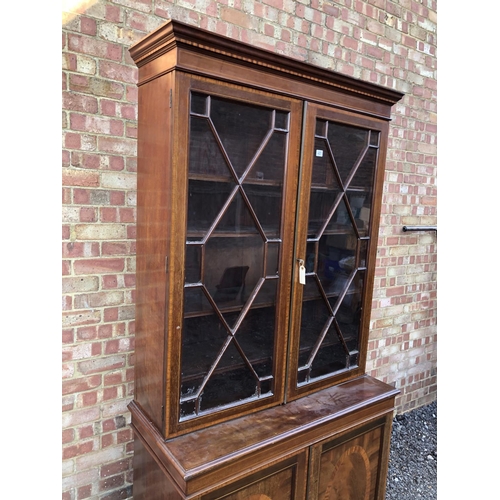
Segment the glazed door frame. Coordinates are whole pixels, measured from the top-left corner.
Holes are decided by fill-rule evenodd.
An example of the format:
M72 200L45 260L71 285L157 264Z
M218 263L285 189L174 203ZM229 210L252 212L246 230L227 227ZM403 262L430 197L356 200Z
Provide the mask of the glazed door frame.
M166 315L166 336L165 411L166 415L165 436L174 436L279 404L284 401L286 364L290 302L290 264L293 254L294 230L302 113L302 101L194 75L176 73L173 97L173 170L175 191L173 205L170 254L176 258L170 260L167 279L169 288ZM182 354L181 341L184 319L184 295L188 205L190 129L190 97L192 92L252 105L276 109L289 113L288 138L282 191L283 195L281 221L281 245L279 261L279 281L276 296L276 310L273 364L274 386L270 396L245 400L241 403L229 404L197 416L181 420L179 393L182 377L181 368Z
M383 184L387 142L388 122L377 118L358 114L315 103L306 102L304 111L303 136L297 210L295 249L292 271L292 300L289 339L290 351L287 378L287 400L290 401L337 383L349 380L364 373L369 329L379 223L379 217L373 216L380 213L381 195ZM346 361L346 368L299 383L298 372L300 367L301 347L301 321L306 287L300 283L301 264L306 267L306 282L309 286L313 280L320 281L325 278L325 273L320 277L318 251L322 237L312 239L311 235L310 198L317 175L315 161L328 159L334 149L323 133L316 130L317 122L327 122L336 126L341 130L366 131L366 144L356 151L357 160L348 169L341 173L339 182L337 174L333 175L338 189L332 200L327 216L317 231L327 233L330 223L326 224L328 216L333 221L347 196L359 170L354 168L363 165L369 151L376 149L377 153L373 174L371 201L367 223L368 229L359 229L359 219L354 219L354 209L348 208L345 219L352 222L351 236L358 241L354 252L355 268L363 269L364 277L360 299L361 309L357 342L359 347L355 366L350 367ZM354 281L355 274L349 270L347 281L350 285L340 292L341 302L348 296L347 291ZM314 268L307 258L309 245L316 248L316 256ZM313 358L323 344L318 340L315 345L310 347L310 354L309 358ZM327 300L326 286L318 287L318 296L320 301ZM363 251L365 255L364 262L360 264L360 240L365 242ZM325 315L333 328L332 313L325 310ZM341 305L337 304L330 309L339 311ZM327 334L324 330L318 336L323 335L326 343ZM326 176L330 176L330 185L332 180L331 173L326 172ZM319 188L328 191L326 185ZM378 136L376 148L373 144ZM322 148L317 148L319 140ZM368 217L365 208L364 217ZM342 337L340 341L346 345ZM315 239L318 243L310 242Z

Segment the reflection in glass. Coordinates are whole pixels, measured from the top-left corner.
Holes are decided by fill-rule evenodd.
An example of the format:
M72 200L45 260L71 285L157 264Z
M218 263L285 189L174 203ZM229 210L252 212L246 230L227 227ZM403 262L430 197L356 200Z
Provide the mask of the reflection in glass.
M348 187L347 194L350 206L360 235L365 236L368 234L370 218L372 198L372 192L378 149L369 148L354 175Z
M358 271L354 277L344 298L338 309L336 316L339 327L343 337L348 347L349 351L358 350L362 304L362 294L365 276L365 271Z
M205 255L206 266L203 281L218 307L227 307L245 303L249 295L253 290L263 275L264 255L264 243L259 234L249 237L233 238L229 237L225 238L215 237L209 238L206 244Z

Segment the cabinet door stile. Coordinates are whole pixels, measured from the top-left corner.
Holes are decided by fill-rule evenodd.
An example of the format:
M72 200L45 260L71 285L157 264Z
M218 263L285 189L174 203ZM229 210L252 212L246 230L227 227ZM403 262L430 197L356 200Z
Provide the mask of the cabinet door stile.
M179 387L179 372L180 346L179 339L182 323L185 250L186 217L187 187L188 118L184 111L189 104L188 83L189 79L184 73L175 73L174 84L172 91L172 113L173 117L170 136L172 156L171 174L172 178L171 207L169 219L171 237L169 243L169 266L167 276L169 290L167 308L167 318L165 329L166 346L165 395L166 402L165 435L167 435L176 427L179 402L176 394L177 390L171 389Z

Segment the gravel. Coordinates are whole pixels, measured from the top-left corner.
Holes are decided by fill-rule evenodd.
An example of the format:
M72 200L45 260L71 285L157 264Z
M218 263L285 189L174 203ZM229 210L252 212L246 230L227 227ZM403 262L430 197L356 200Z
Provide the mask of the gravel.
M431 500L437 499L437 401L430 404L400 415L396 415L393 421L393 425L386 493L386 500L414 500L418 499Z

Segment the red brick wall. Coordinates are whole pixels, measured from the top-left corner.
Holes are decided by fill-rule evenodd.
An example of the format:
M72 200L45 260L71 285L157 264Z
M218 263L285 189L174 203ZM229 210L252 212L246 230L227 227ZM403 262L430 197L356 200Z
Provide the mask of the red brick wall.
M63 386L63 500L92 498L110 500L131 498L133 444L126 406L133 396L136 181L137 71L126 48L171 17L314 64L403 91L406 97L394 108L387 161L367 372L401 389L396 408L400 413L436 400L436 233L402 233L402 225L436 225L436 0L300 1L282 0L254 1L228 0L221 2L206 0L86 0L63 14L62 46L63 55Z

